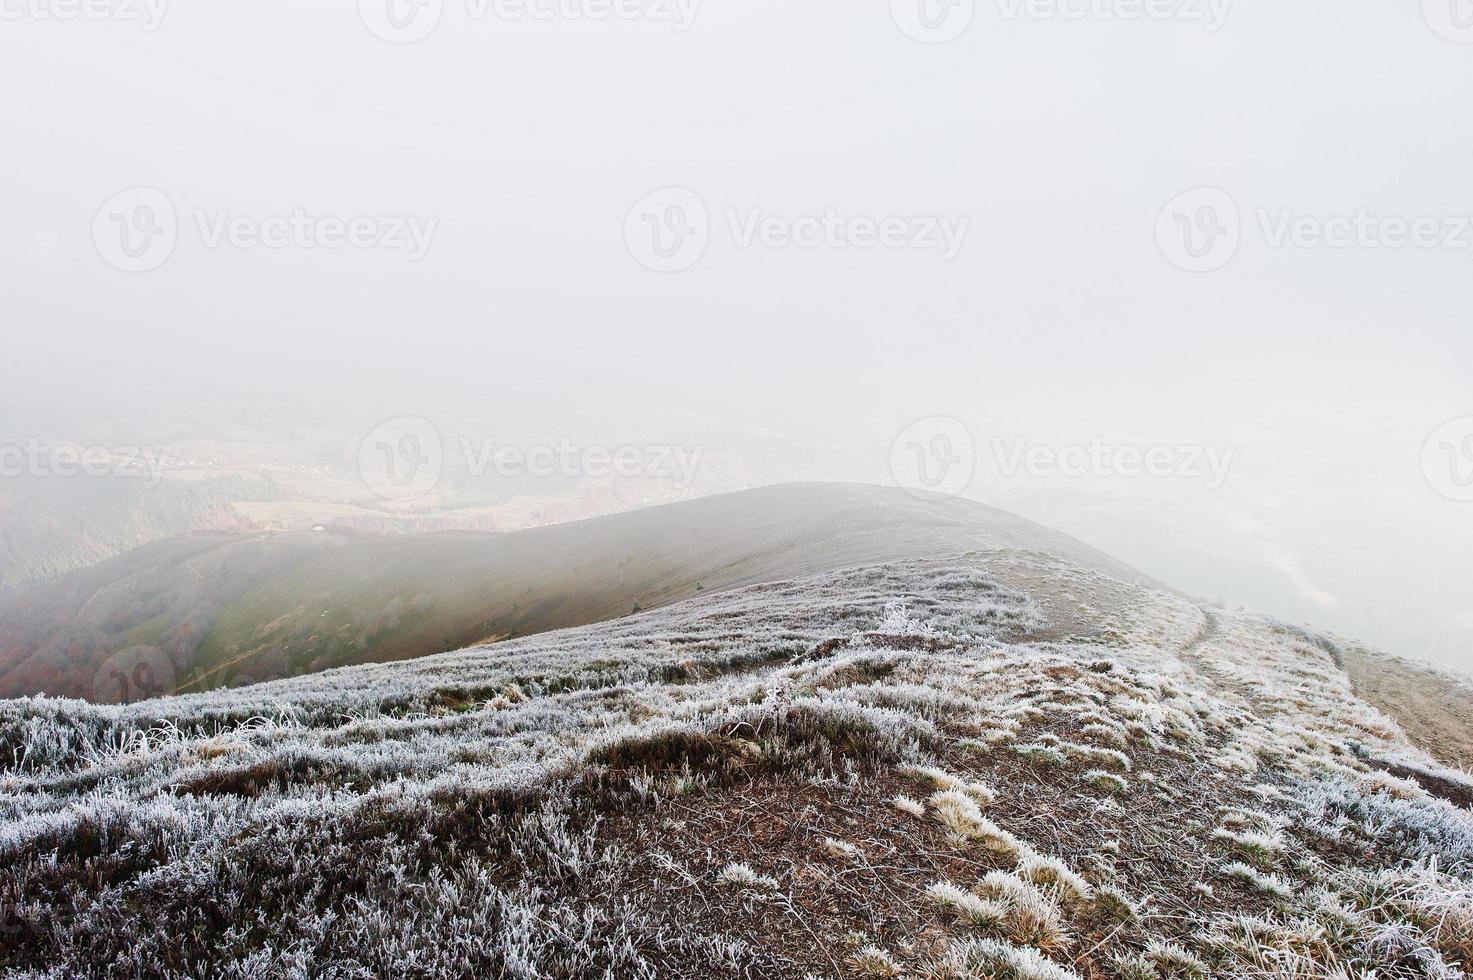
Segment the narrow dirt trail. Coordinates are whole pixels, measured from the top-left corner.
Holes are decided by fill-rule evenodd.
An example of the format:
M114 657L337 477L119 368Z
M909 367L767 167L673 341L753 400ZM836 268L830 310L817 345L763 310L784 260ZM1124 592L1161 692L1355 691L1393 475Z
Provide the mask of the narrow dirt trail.
M1207 678L1218 690L1236 695L1252 708L1258 708L1261 703L1258 692L1250 685L1244 683L1230 673L1221 669L1204 651L1206 647L1219 637L1222 631L1220 615L1207 607L1197 606L1198 610L1204 617L1202 625L1196 635L1177 653L1184 663Z
M1206 665L1199 653L1205 645L1215 639L1220 631L1220 621L1216 614L1209 609L1199 606L1199 611L1204 615L1204 621L1198 632L1188 644L1180 651L1180 655L1185 658Z

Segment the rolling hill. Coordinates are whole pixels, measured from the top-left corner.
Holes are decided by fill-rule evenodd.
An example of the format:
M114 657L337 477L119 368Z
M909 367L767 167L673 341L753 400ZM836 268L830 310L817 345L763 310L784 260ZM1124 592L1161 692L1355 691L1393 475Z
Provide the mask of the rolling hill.
M340 668L264 684L115 706L49 698L0 702L0 975L17 980L66 977L727 978L910 977L932 980L1304 980L1464 978L1473 968L1473 781L1417 749L1396 722L1357 697L1341 665L1362 652L1335 639L1252 614L1215 609L1108 569L1093 556L1046 553L1025 533L1015 544L941 557L871 563L705 593L619 619L404 662ZM920 503L939 548L966 534ZM839 538L830 561L880 545L855 530ZM779 524L763 545L794 541ZM729 574L759 575L755 556Z
M195 534L159 542L42 585L0 597L0 698L42 693L110 702L241 685L355 664L406 660L480 643L606 620L711 591L863 564L1004 547L1056 556L1128 580L1146 582L1139 573L1064 535L978 503L868 486L807 484L772 487L690 501L575 523L502 534L460 532L377 537L347 530Z

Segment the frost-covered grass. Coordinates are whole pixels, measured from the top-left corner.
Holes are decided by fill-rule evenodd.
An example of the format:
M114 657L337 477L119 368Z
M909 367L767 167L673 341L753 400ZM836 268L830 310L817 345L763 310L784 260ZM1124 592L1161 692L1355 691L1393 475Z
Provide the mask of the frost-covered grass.
M717 876L718 881L726 885L742 889L752 889L762 891L777 891L780 886L774 878L756 873L747 863L733 863L726 866Z
M1113 885L1102 885L1093 889L1093 900L1096 911L1107 921L1126 926L1135 926L1139 924L1142 912L1137 903L1121 889Z
M955 946L940 967L939 976L989 978L997 980L1079 980L1079 975L1071 969L1044 956L1034 949L989 939L965 940Z
M871 944L859 950L849 958L848 963L851 970L860 977L887 978L902 976L902 969L890 953Z
M1117 775L1101 770L1089 770L1082 775L1081 780L1088 785L1101 792L1111 794L1124 793L1128 788L1128 784L1125 779Z
M1213 833L1213 839L1242 860L1261 870L1269 870L1278 866L1283 859L1286 846L1284 838L1276 832L1267 833L1253 830L1237 831L1219 829Z
M1028 553L996 552L965 559L862 568L713 595L625 620L406 663L341 670L257 687L111 708L47 699L0 703L0 971L9 976L322 977L1005 977L1029 980L1376 976L1396 980L1473 971L1473 826L1467 812L1365 761L1378 751L1409 770L1427 764L1385 718L1353 698L1327 643L1250 615L1199 610L1193 603Z
M1292 887L1278 876L1262 872L1251 865L1241 862L1233 862L1224 866L1223 875L1235 879L1249 887L1269 896L1284 899L1292 897L1293 893Z
M925 808L923 804L909 797L902 795L898 795L892 799L892 804L900 811L915 817L924 817L925 813Z

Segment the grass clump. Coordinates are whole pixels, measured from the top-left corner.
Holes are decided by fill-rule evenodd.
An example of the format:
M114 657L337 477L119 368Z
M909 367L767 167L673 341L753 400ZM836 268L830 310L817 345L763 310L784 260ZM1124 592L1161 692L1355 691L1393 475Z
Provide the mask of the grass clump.
M1141 913L1137 904L1123 891L1112 885L1102 885L1094 888L1093 899L1094 910L1105 920L1128 926L1134 926L1140 923Z
M1062 768L1068 766L1068 759L1064 752L1054 747L1038 743L1030 743L1011 747L1016 754L1032 762L1054 768Z
M909 797L902 795L898 795L890 801L894 807L904 813L922 819L925 815L925 808L923 804Z
M874 945L866 945L857 951L847 959L847 964L857 976L871 978L895 978L902 976L902 970L892 955L886 951Z
M1032 853L1029 847L1010 832L1000 827L991 821L984 818L977 827L974 839L989 851L1007 860L1018 861Z
M727 865L717 876L717 880L723 885L746 890L777 891L780 886L774 878L756 873L748 863L733 863Z
M1121 980L1160 980L1160 975L1153 961L1144 955L1137 953L1116 954L1111 960L1111 965L1115 976Z
M1208 967L1200 958L1184 947L1176 943L1162 940L1153 940L1148 944L1146 955L1162 975L1183 980L1207 980L1209 973Z
M1007 913L1002 925L1002 932L1009 940L1048 952L1062 950L1069 946L1071 938L1057 895L1051 890L1046 891L1034 883L1012 874L994 871L988 873L973 890L978 896L1000 902L1006 907Z
M1009 908L1005 902L981 897L963 889L948 881L939 881L928 887L926 894L933 903L953 913L958 921L976 928L989 929L1000 929L1007 919Z
M983 980L1081 980L1080 975L1073 970L1049 959L1037 950L990 939L971 939L953 945L946 958L939 966L936 975L942 978L979 978Z
M1275 875L1262 872L1243 862L1233 862L1223 867L1224 875L1240 882L1257 892L1279 899L1287 899L1292 897L1294 893L1292 887L1282 879Z
M861 858L862 854L859 848L852 844L832 837L826 837L824 841L825 850L834 857L850 861L855 861Z
M1036 854L1024 856L1016 873L1022 880L1050 888L1066 902L1080 904L1089 901L1094 889L1087 882L1060 859Z
M1268 871L1277 867L1285 855L1285 841L1279 834L1252 830L1238 831L1219 829L1212 833L1212 839L1243 861L1262 871Z
M1093 737L1111 747L1119 749L1124 747L1128 744L1124 729L1108 724L1097 722L1092 722L1079 729L1082 735Z
M1128 788L1128 782L1116 774L1096 769L1087 771L1081 776L1081 780L1088 785L1101 792L1112 795L1125 792Z
M902 771L907 775L927 783L939 792L955 792L969 797L980 807L986 807L995 802L996 794L990 787L979 781L967 781L937 767L923 766L906 766Z
M1030 849L1013 835L983 816L975 800L966 794L954 790L936 793L929 799L934 819L947 829L957 842L976 842L999 856L1018 861L1030 853Z
M1059 748L1069 756L1094 765L1100 768L1121 772L1130 772L1132 768L1131 760L1123 752L1110 748L1104 748L1069 742L1059 744Z
M934 794L928 801L933 809L933 817L953 835L962 839L975 839L985 820L976 802L969 796L957 790L946 790Z

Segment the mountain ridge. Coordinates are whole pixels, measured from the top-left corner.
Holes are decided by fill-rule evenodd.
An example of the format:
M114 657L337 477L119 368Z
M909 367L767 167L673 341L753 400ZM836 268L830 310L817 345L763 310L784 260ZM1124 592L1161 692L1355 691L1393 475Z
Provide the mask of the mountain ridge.
M1133 581L1152 582L1138 571L1065 535L978 502L858 484L783 484L558 525L504 533L453 532L377 537L330 528L322 532L198 533L164 541L0 599L0 697L44 693L113 701L244 684L356 663L409 659L481 642L605 620L697 593L860 564L994 547L1042 551Z
M49 698L0 702L0 903L8 911L0 972L17 980L95 972L110 976L327 977L915 977L930 980L1283 980L1376 974L1389 980L1460 977L1473 967L1473 815L1453 798L1473 788L1468 774L1442 768L1349 687L1333 639L1248 613L1217 609L1037 552L1005 549L850 568L701 595L628 617L397 663L352 666L241 688L112 706Z

